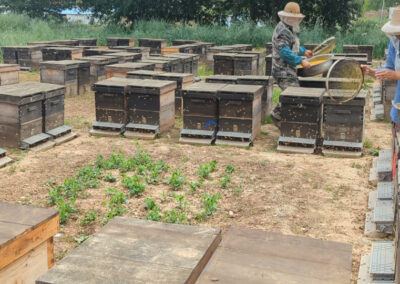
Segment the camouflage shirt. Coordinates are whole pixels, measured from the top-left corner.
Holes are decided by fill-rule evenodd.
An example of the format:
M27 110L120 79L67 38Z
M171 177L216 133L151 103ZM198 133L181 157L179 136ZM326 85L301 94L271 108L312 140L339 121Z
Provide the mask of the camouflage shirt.
M298 35L292 31L291 27L282 22L279 22L274 31L272 41L272 76L275 78L297 78L297 70L296 66L293 66L284 61L280 56L280 50L286 46L288 46L291 50L297 54L299 54L299 40Z

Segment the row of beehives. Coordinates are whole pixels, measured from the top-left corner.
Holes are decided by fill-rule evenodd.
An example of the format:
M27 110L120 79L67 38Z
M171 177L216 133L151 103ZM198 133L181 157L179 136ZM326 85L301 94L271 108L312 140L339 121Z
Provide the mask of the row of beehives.
M260 130L261 124L271 106L272 90L272 81L270 77L260 76L247 76L235 78L235 84L215 84L218 80L217 76L207 79L207 83L201 83L193 84L194 76L189 74L166 73L154 71L133 71L127 73L127 78L112 78L95 84L93 88L96 100L96 121L93 125L92 134L107 135L119 135L123 133L128 137L153 138L159 133L165 132L174 125L176 111L178 115L183 115L183 129L181 133L181 142L212 144L217 136L226 144L250 145Z
M300 78L300 87L291 87L287 89L280 95L281 110L281 135L278 142L278 150L283 152L314 153L322 150L323 155L324 154L358 156L362 154L363 146L365 119L365 107L367 92L362 90L355 99L341 104L340 100L343 90L336 90L330 97L325 90L325 78L313 77L308 78ZM336 78L337 82L340 86L342 80L346 79Z
M217 53L213 56L214 60L214 75L233 75L237 76L246 75L263 75L264 71L264 62L265 54L264 52L250 51L238 51L234 52Z

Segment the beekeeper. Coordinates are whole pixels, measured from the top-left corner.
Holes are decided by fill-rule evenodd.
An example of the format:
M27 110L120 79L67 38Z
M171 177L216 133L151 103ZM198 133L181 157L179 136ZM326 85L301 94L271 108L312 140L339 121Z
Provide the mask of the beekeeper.
M302 56L311 57L313 56L312 51L308 50L302 46L301 47L298 35L300 31L300 24L305 16L301 13L299 4L294 2L288 2L283 11L278 12L278 15L281 21L279 22L274 31L272 41L272 75L279 86L283 90L290 86L299 86L299 83L297 75L297 66L301 64L305 69L309 69L311 65L308 61L304 60ZM270 116L278 127L281 119L280 112L280 107L279 103Z
M393 80L397 80L397 87L394 99L394 104L400 103L400 86L399 82L400 78L400 15L400 5L393 10L392 19L382 27L382 31L390 38L390 41L388 49L388 53L385 67L375 70L366 65L361 65L364 73L365 74L383 81ZM393 123L397 124L399 121L398 115L398 111L396 108L392 107L390 115Z

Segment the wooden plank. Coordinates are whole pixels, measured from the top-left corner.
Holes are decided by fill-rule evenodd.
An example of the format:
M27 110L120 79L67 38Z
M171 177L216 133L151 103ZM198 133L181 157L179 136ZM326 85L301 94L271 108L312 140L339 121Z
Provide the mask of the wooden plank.
M137 219L117 217L96 234L54 266L48 273L39 279L36 283L92 283L96 282L113 283L194 283L221 240L220 229L172 224L167 224Z
M55 262L54 257L54 237L52 237L47 240L47 265L49 269L53 267Z
M5 284L34 284L36 279L42 275L48 270L47 261L47 257L48 249L47 242L45 241L35 248L14 262L0 270L0 283Z
M197 283L244 283L350 283L351 275L351 245L295 236L288 236L276 233L240 228L232 228L225 234L224 239L200 276Z

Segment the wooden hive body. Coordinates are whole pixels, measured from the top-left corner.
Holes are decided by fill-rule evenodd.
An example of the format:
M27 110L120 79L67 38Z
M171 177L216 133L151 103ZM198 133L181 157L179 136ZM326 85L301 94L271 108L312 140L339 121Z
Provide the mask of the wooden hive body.
M236 54L233 58L233 75L243 76L244 75L257 75L258 71L258 55L254 54Z
M175 121L175 97L176 83L175 81L153 80L148 79L142 80L138 80L132 79L127 88L128 119L130 123L142 125L147 125L158 126L161 133L166 131L174 125Z
M52 61L69 60L73 60L83 56L83 50L82 48L64 47L52 47L48 48L43 48L42 51L43 57L43 61Z
M106 79L107 74L105 68L106 65L117 64L119 59L115 58L100 56L88 56L86 57L77 58L77 60L84 61L89 61L90 63L90 83L93 84L99 81Z
M124 47L124 50L127 52L138 53L142 54L142 59L147 59L150 55L150 48L148 47Z
M63 85L66 87L66 96L76 96L79 94L78 71L79 65L76 61L66 60L60 61L45 61L40 64L40 77L42 83L47 83Z
M52 84L40 83L36 83L40 89L44 92L43 109L43 132L47 133L50 131L60 127L64 125L64 115L65 103L64 105L65 93L66 91L64 86Z
M120 77L125 78L127 73L127 72L137 70L154 70L155 66L154 62L128 62L126 63L114 64L106 66L105 68L107 76L107 78L116 77Z
M110 55L114 57L118 57L119 63L133 62L138 61L142 59L142 54L138 53L126 52L124 51L120 52L117 52L109 54L105 54L104 56L108 56Z
M321 132L322 97L325 89L313 88L289 87L280 95L281 109L281 136L285 137L289 137L309 139L316 139L320 137Z
M0 283L20 283L33 284L38 277L47 272L54 264L54 251L53 236L59 231L59 218L57 210L30 207L4 203L0 201L0 256Z
M108 47L119 46L134 46L135 41L134 40L133 38L119 37L108 37L107 40L107 45Z
M217 75L235 75L234 72L234 57L235 53L220 53L214 55L214 74Z
M95 38L76 38L72 40L77 40L78 42L78 46L97 46L97 39Z
M261 100L264 90L264 86L260 85L227 85L223 88L218 90L217 94L219 101L219 114L217 140L222 142L227 141L235 141L252 143L261 130ZM251 134L249 135L235 135L237 134Z
M15 84L19 82L19 71L20 67L16 64L0 64L0 84L1 86L6 85Z
M167 47L167 40L165 39L154 39L146 38L143 38L139 39L139 47L150 47L150 54L161 54L162 48Z
M42 60L42 46L9 46L7 47L2 47L4 63L9 64L18 64L24 67L29 67L33 69L39 69L39 64Z

